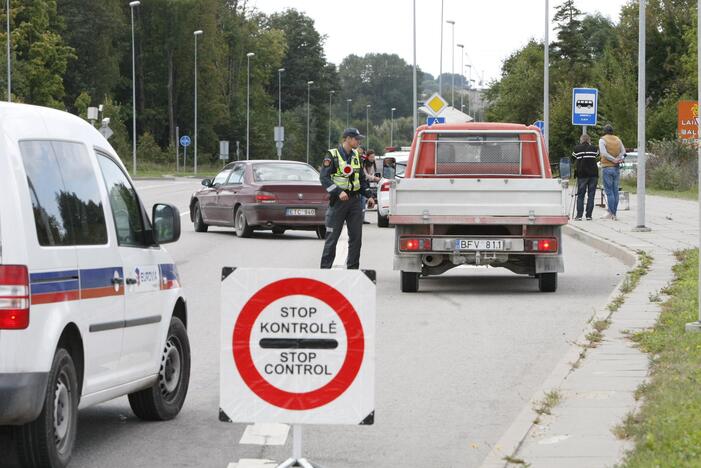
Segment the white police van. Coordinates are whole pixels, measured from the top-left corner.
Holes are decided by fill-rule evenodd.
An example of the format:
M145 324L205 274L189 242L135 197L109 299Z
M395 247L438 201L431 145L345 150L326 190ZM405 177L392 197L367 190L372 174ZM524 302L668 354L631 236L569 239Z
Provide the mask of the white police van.
M60 467L68 465L75 440L79 409L127 394L135 415L146 420L169 420L177 415L183 404L189 384L190 364L186 303L173 260L161 246L180 237L180 218L177 208L163 203L153 206L151 222L122 164L112 147L96 129L82 119L64 112L29 105L0 103L0 438L6 445L16 447L16 457L23 466ZM0 465L5 454L0 443Z

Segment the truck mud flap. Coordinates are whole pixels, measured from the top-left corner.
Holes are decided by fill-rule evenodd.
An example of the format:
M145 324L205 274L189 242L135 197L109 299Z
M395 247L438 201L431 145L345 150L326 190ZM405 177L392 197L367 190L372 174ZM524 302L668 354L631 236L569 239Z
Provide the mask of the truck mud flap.
M556 256L536 256L535 261L535 269L536 274L545 273L564 273L564 263L563 258L560 254Z

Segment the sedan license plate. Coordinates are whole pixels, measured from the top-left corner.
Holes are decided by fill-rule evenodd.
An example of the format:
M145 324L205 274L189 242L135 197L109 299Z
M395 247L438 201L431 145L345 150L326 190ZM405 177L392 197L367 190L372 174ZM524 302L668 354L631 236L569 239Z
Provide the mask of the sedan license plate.
M297 209L289 208L287 209L286 210L286 215L289 216L315 216L317 210L313 209Z
M505 241L503 240L468 239L455 239L455 249L459 251L503 251L505 248Z

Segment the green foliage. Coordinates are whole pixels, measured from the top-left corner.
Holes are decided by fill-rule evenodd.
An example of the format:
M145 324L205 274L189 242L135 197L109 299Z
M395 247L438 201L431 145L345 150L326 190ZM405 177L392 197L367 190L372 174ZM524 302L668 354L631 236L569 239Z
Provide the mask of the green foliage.
M656 141L651 143L649 149L650 153L647 160L646 167L647 181L652 189L664 190L687 191L696 186L698 174L698 166L697 151L694 145L682 140L673 140L671 141Z
M167 160L167 156L158 145L150 132L145 132L140 138L137 143L137 148L138 162L157 163L162 163Z
M83 91L78 96L75 100L74 104L74 108L77 115L84 119L87 119L87 108L90 107L91 101L91 97L87 92Z
M688 467L697 466L701 455L701 389L698 383L701 379L701 334L685 332L685 324L698 320L698 249L681 253L681 263L674 267L676 279L669 290L670 300L666 303L655 327L635 336L642 349L652 355L651 381L640 390L639 395L643 403L640 412L627 420L622 432L632 437L635 442L635 449L626 456L623 467L654 467L661 466Z

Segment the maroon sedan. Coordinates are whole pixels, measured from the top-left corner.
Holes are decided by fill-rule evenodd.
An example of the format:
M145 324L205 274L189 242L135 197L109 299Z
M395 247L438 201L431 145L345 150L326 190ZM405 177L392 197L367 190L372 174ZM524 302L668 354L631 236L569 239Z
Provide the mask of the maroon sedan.
M234 227L238 237L250 237L255 230L271 230L275 234L283 234L287 229L315 231L320 240L325 237L325 219L329 196L320 183L318 172L308 164L290 161L255 160L230 163L213 179L205 179L201 182L204 187L193 194L190 203L190 216L196 232L206 232L209 226L223 226Z

